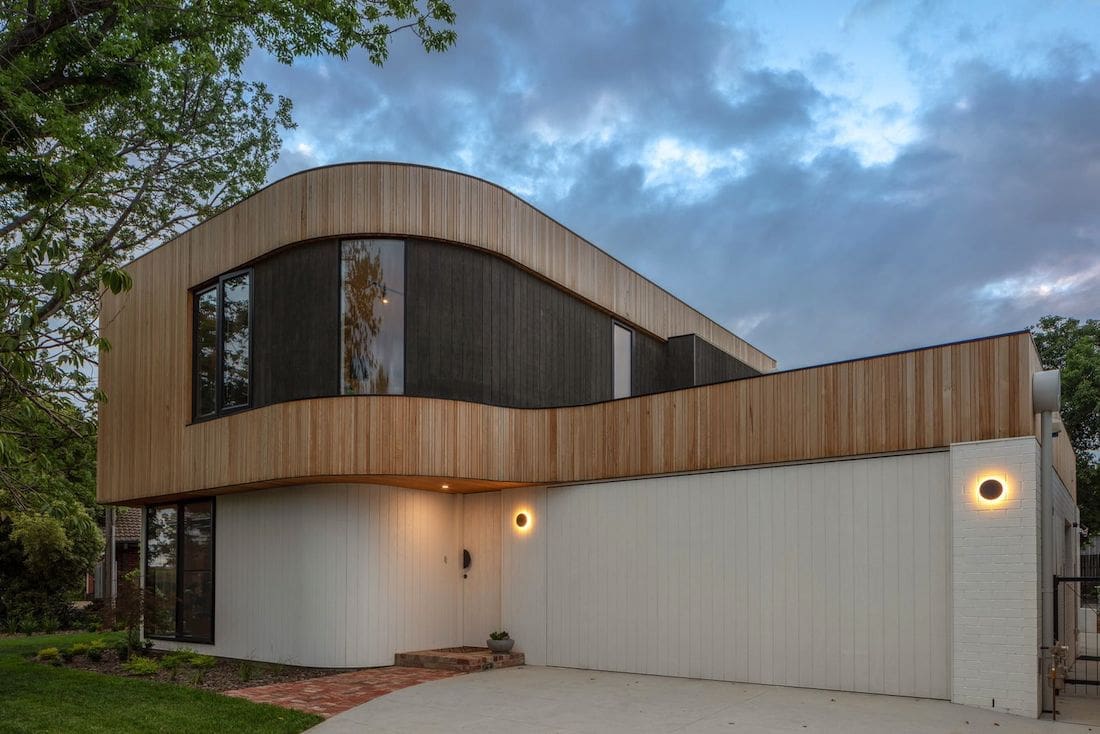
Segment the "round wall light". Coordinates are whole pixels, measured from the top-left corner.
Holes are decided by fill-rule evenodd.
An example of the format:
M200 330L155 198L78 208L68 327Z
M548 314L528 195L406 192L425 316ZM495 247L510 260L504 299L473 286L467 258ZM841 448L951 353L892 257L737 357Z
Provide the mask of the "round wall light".
M1004 491L1003 483L999 480L995 479L986 479L979 485L979 494L984 500L993 501L1001 498Z
M526 528L529 522L529 518L526 512L519 512L515 517L515 523L518 528Z

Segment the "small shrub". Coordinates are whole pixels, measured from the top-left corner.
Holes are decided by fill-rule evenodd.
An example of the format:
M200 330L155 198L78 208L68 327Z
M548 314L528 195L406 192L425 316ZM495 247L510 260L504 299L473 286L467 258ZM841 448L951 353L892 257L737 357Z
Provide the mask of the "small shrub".
M217 659L212 656L193 653L189 661L189 665L193 668L195 672L192 683L198 685L204 682L205 672L216 666Z
M252 661L242 661L238 668L238 677L241 682L250 682L254 676L254 665Z
M119 661L124 662L130 658L131 649L129 643L125 640L121 640L115 643L114 648Z
M90 643L87 650L87 657L94 662L99 662L103 659L103 654L107 647L104 641L100 639L97 639Z
M208 670L215 667L218 659L209 655L205 655L197 653L192 653L188 662L191 667L197 669Z
M65 648L60 650L60 655L62 660L67 663L73 661L74 655L71 648Z
M170 680L175 681L177 677L178 670L189 662L192 652L184 647L170 652L164 655L160 661L162 668L170 671Z
M509 633L505 630L500 630L498 631L494 631L490 633L490 639L495 640L503 640L510 639Z
M123 664L123 669L129 674L139 676L152 675L159 671L161 667L157 661L151 658L145 657L137 657Z
M57 618L53 616L46 616L42 618L41 626L41 630L48 634L53 634L60 628L60 624Z
M165 654L161 659L161 663L163 667L168 668L185 666L189 664L192 657L195 654L193 650L184 647L173 650Z
M69 647L69 650L75 658L82 655L86 655L89 649L89 645L86 643L75 643Z
M36 659L40 662L48 662L52 664L59 665L61 661L61 653L59 649L55 647L47 647L39 650L36 655Z
M25 616L19 619L18 630L23 634L29 636L35 634L38 630L38 625L35 619L30 616Z

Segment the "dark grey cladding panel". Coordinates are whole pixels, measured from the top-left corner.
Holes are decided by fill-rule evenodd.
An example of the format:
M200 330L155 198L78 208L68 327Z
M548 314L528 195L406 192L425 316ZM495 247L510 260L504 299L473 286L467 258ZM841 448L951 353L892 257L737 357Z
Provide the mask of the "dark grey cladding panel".
M506 261L489 254L453 245L411 240L407 243L406 354L406 394L447 398L518 407L545 407L602 401L611 398L611 317Z
M754 376L762 373L723 351L696 335L692 335L694 340L694 385L703 385Z
M336 395L339 391L339 300L340 292L338 243L332 241L293 247L255 263L253 279L253 403L255 407L302 398Z
M406 246L406 349L405 394L518 407L548 407L589 403L612 399L612 317L501 258L471 248L411 239ZM255 264L253 288L253 405L260 406L289 400L339 394L340 359L339 350L340 294L339 245L335 240L285 249ZM691 333L664 341L635 331L633 343L631 384L635 395L666 391L758 374L754 370Z
M632 394L639 395L668 391L670 382L669 353L666 344L662 341L636 331L634 335L631 368Z
M670 338L667 343L669 358L669 389L680 389L696 385L695 345L696 337L693 333Z

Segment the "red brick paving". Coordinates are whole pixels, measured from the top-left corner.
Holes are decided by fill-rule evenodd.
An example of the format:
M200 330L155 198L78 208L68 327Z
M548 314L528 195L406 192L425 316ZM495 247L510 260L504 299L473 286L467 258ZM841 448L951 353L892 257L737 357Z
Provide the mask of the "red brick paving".
M389 667L368 669L311 679L226 691L227 695L317 714L327 718L391 692L407 687L430 681L443 679L463 674L455 671L393 666Z

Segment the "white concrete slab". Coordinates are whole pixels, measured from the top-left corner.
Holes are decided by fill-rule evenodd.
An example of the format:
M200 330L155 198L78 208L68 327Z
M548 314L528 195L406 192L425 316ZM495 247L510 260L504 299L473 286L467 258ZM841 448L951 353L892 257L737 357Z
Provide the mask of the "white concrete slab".
M454 677L399 690L338 715L311 730L320 734L351 734L355 732L520 732L569 734L607 732L722 732L882 734L941 734L945 732L995 731L999 734L1082 734L1091 730L1087 726L1029 719L956 705L945 701L617 673L529 666Z

